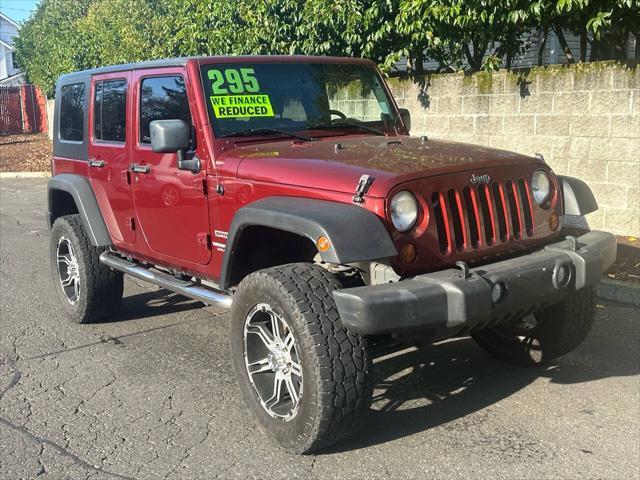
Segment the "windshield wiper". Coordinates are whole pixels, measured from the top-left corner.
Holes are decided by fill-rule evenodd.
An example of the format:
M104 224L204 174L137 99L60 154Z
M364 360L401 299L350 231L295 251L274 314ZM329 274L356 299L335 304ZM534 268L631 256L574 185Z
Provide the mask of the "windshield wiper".
M386 134L384 132L375 128L353 121L336 121L326 123L312 124L307 126L307 129L334 129L346 126L358 128L378 135L384 136Z
M312 141L315 139L313 137L305 136L297 134L284 130L273 128L261 128L257 129L251 129L239 131L234 132L222 135L222 137L238 137L255 135L259 135L278 134L305 141Z

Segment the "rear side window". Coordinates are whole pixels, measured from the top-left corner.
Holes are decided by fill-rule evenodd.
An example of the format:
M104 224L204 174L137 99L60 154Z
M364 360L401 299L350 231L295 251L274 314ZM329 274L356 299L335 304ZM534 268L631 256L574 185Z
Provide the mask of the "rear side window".
M111 80L97 83L95 87L94 110L94 136L96 140L115 142L125 142L126 134L126 105L127 85L126 80Z
M68 141L78 141L80 142L84 140L84 114L85 92L85 87L84 83L72 84L61 86L60 113L60 139Z
M150 143L150 132L149 125L151 121L169 119L180 119L185 121L190 128L191 126L191 118L184 79L180 76L169 76L165 77L159 77L147 78L142 81L141 88L140 113L140 139L141 143Z

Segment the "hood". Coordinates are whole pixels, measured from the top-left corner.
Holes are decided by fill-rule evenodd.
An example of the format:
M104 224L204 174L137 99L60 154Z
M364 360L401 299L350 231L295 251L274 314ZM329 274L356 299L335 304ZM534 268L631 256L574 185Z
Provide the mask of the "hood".
M373 180L367 195L384 198L392 187L409 180L469 170L482 175L482 168L521 163L544 163L539 159L511 152L474 145L440 140L422 140L417 137L400 136L395 137L368 136L364 137L334 137L313 142L281 141L242 146L226 151L217 160L224 162L225 170L236 168L234 174L239 178L347 193L353 193L360 176L367 173Z

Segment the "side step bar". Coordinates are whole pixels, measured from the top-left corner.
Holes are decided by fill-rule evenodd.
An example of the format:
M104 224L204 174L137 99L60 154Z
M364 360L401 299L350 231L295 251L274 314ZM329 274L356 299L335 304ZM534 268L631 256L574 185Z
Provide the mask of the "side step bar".
M138 279L152 283L171 291L202 302L209 305L225 308L230 308L232 303L232 298L230 295L197 285L189 281L178 279L168 274L150 269L129 261L111 252L105 252L100 255L100 262L105 265L115 270L122 272Z

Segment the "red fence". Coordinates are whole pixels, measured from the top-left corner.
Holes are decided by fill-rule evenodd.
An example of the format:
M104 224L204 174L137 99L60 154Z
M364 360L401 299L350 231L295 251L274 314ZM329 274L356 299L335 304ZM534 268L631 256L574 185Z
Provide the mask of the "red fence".
M42 94L38 88L33 85L22 85L18 86L0 86L0 134L47 132L46 104L46 97Z

